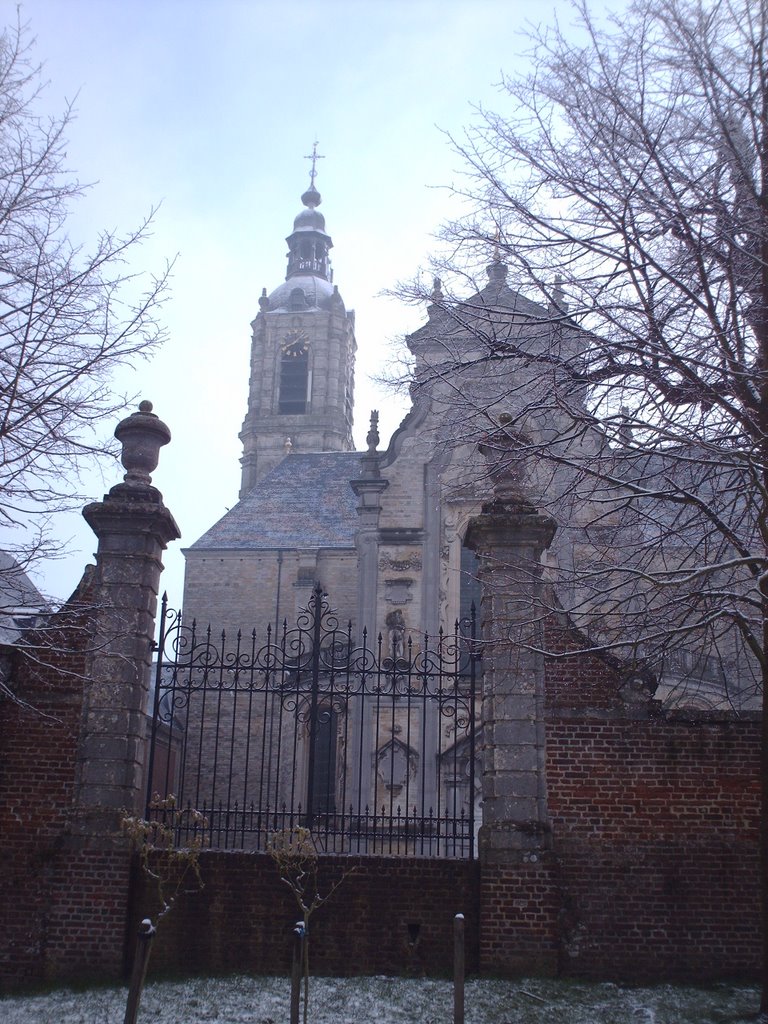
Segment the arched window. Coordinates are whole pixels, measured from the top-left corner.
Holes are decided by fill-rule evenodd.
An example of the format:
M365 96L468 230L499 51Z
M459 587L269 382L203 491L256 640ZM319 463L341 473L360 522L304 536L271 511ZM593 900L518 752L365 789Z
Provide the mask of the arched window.
M303 414L307 412L309 396L309 352L305 341L298 341L288 344L283 348L280 366L280 378L278 412L282 414Z
M335 710L327 706L323 706L318 709L315 729L314 760L310 770L309 783L313 814L331 814L336 812L337 744L338 716Z
M461 551L460 578L460 612L459 617L463 628L467 627L469 623L472 605L474 604L479 634L480 610L480 603L482 595L482 589L478 574L478 560L474 551L462 546Z
M301 310L307 308L306 294L302 288L298 287L292 289L289 299L289 305L292 310Z

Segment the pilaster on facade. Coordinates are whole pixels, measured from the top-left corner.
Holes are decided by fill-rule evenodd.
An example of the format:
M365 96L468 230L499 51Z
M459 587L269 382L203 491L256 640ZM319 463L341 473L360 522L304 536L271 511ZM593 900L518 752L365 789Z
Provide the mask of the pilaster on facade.
M358 587L357 622L360 633L366 628L373 635L377 622L379 527L382 507L381 498L390 483L382 477L380 468L381 454L376 450L379 442L378 425L378 411L371 414L371 424L367 438L368 448L361 460L361 477L349 482L359 501L357 508L359 523L355 536L355 542L358 554Z

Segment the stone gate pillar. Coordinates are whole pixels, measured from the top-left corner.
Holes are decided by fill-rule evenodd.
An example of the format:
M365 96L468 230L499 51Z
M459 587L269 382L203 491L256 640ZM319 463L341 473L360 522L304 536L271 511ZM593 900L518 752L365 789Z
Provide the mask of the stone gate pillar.
M113 487L101 502L88 505L82 513L98 538L97 563L74 649L83 650L84 662L78 678L78 700L81 710L78 726L71 734L62 729L59 741L72 756L66 776L72 780L66 806L53 807L47 829L62 828L43 875L33 881L46 905L45 918L39 929L42 939L36 968L40 981L119 978L134 950L135 938L127 935L131 881L132 846L119 830L122 813L142 813L147 699L154 639L156 601L162 567L161 555L168 542L179 537L179 530L149 476L157 464L160 447L170 441L170 431L152 412L151 402L142 402L139 411L123 420L114 431L123 448L124 482Z
M170 429L152 412L152 403L144 401L137 412L120 422L114 433L123 446L124 482L113 487L101 502L88 505L82 513L98 538L96 585L93 597L93 650L85 691L76 780L76 820L79 830L87 834L114 834L121 811L141 812L147 702L153 649L157 596L162 565L161 556L168 542L180 538L180 532L159 491L151 485L150 474L157 466L160 447L170 442Z
M544 698L544 665L538 640L543 606L541 556L552 541L557 526L550 516L538 512L524 497L518 482L504 470L503 448L483 444L480 450L490 458L495 500L484 506L481 514L470 520L464 543L478 554L482 594L480 616L483 644L482 751L483 822L478 836L481 871L480 944L480 969L503 974L552 971L556 962L556 892L546 789Z
M483 824L480 831L481 858L505 859L508 852L539 849L547 845L548 828L544 766L544 676L542 655L535 650L540 616L541 556L554 537L555 522L521 500L514 502L497 500L483 507L483 513L471 520L464 543L478 554L483 591L480 618L484 643L482 720L483 740Z

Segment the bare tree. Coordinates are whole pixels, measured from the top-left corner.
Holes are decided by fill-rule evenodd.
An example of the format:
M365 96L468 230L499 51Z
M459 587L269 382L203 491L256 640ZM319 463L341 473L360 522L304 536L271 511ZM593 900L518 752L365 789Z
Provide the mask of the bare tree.
M272 833L269 839L267 852L275 864L282 882L287 885L293 895L302 917L299 923L301 930L301 973L303 977L303 1023L307 1024L309 1009L309 954L310 924L313 914L329 900L343 883L355 870L355 865L343 871L340 878L329 887L325 896L320 893L318 874L318 861L319 853L316 841L310 830L304 827L296 827ZM295 1015L298 1020L298 987L295 991L296 998Z
M504 464L526 498L556 517L560 541L547 566L551 599L534 612L541 618L559 606L569 613L588 649L610 650L667 672L676 666L723 683L727 665L737 706L768 687L768 53L768 4L763 0L641 0L602 25L579 0L574 7L577 25L534 33L529 74L503 79L506 106L498 112L481 109L463 138L453 142L465 161L466 179L455 191L467 202L468 214L444 229L447 257L435 263L440 278L431 294L430 322L410 343L416 360L414 388L454 409L446 432L468 443L484 433L492 461ZM768 924L768 823L762 839L763 922ZM487 262L489 281L471 300L456 297ZM763 806L768 809L768 737L763 746ZM768 1021L768 985L761 1012Z
M110 384L114 369L148 353L164 337L156 316L169 271L155 278L132 273L128 264L137 245L146 237L149 221L124 236L105 230L89 250L74 244L68 235L68 221L74 203L86 189L66 168L65 135L73 113L69 105L59 117L47 118L38 113L42 82L40 69L32 60L26 28L20 24L5 29L0 38L0 526L7 535L20 526L35 538L14 553L23 566L39 551L46 520L53 513L80 501L76 487L82 467L108 450L100 429L125 407L125 400L114 393Z
M156 795L149 806L154 813L152 821L125 814L121 820L121 831L131 842L144 875L154 884L157 906L154 919L145 917L140 923L129 986L124 1024L136 1024L153 940L164 917L170 913L181 895L200 892L204 887L200 866L200 855L206 844L207 820L200 812L190 807L181 809L177 807L175 797L171 795L163 799ZM188 845L182 848L177 847L177 832L185 831Z

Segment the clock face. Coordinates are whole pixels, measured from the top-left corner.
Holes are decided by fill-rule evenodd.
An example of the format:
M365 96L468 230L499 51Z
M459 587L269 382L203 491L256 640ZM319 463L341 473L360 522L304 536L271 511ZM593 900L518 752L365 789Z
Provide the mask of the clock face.
M298 351L302 350L306 350L309 338L305 330L299 329L293 329L286 332L281 345L282 350L286 351L290 349L294 349Z
M283 340L283 347L287 349L289 345L294 345L298 342L305 344L309 341L309 335L300 329L295 329L292 331L287 331L284 339Z

